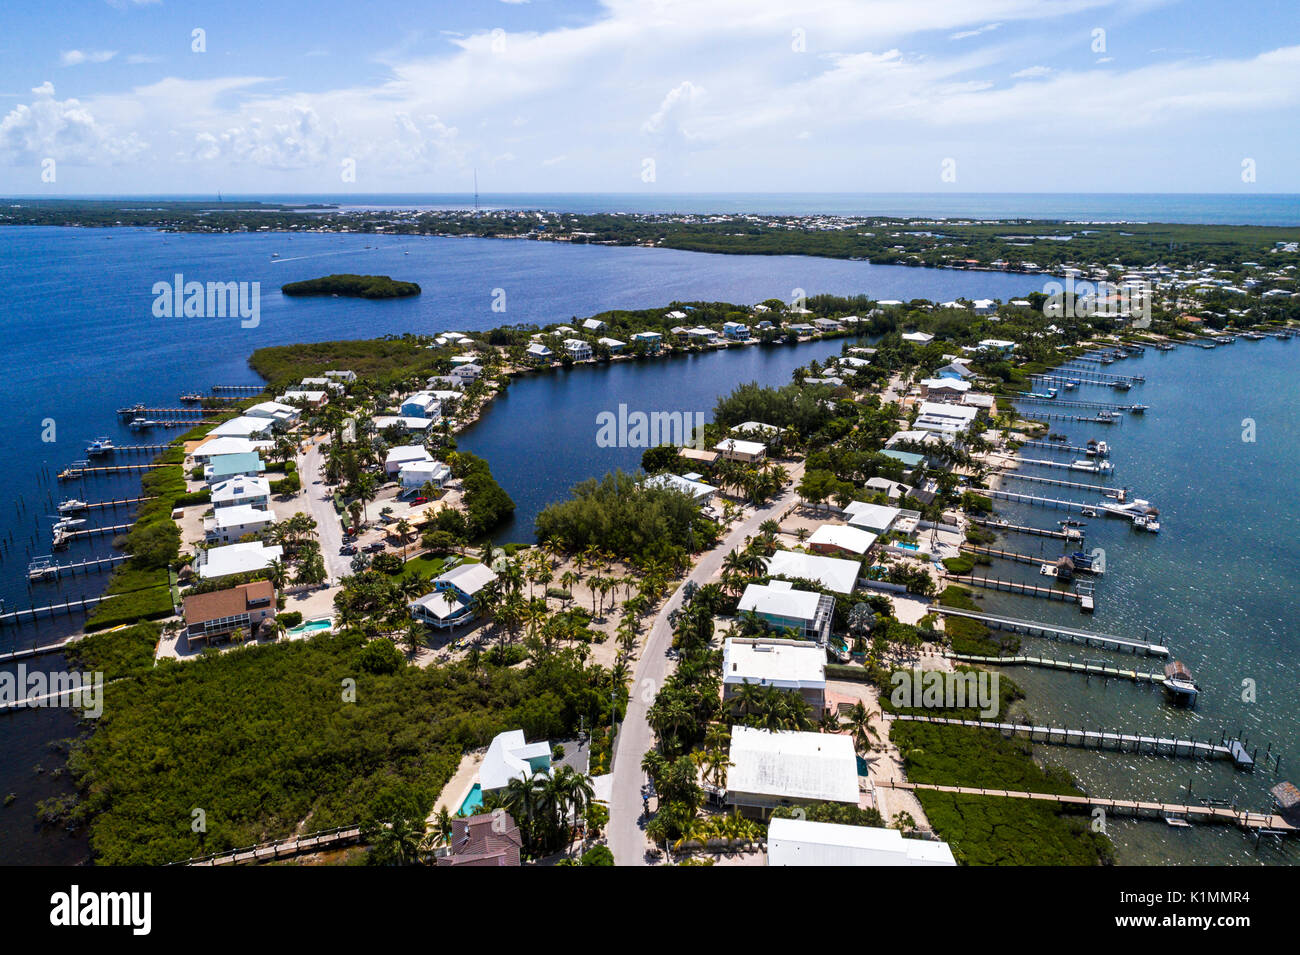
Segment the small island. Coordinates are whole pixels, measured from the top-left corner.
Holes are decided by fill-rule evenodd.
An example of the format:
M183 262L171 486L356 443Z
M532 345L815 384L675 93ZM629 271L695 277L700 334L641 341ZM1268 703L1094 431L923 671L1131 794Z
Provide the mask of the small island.
M286 284L280 289L285 296L334 295L372 299L407 297L421 294L421 287L416 283L392 280L388 275L334 274L319 278Z

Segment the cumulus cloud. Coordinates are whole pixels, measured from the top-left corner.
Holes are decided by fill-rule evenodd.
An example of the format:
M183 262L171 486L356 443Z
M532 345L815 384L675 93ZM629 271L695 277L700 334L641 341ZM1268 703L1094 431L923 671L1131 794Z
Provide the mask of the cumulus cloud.
M219 133L201 132L197 134L191 155L195 160L210 161L223 158L283 170L299 169L321 164L331 157L333 136L325 128L315 110L304 105L290 110L282 121L265 121L261 116L250 116L243 125L231 127Z
M89 63L103 63L112 59L117 55L117 51L108 50L94 51L85 51L74 49L63 51L60 55L60 66L74 66Z
M698 101L703 95L704 91L688 80L681 83L666 94L659 107L642 125L642 131L648 134L654 134L663 131L668 120L675 113L679 114ZM678 126L680 131L680 120Z
M133 131L119 136L109 127L98 122L92 112L76 99L57 100L52 82L47 81L32 90L35 98L32 103L18 105L0 120L0 161L13 165L39 162L46 158L81 164L116 164L135 158L148 147Z

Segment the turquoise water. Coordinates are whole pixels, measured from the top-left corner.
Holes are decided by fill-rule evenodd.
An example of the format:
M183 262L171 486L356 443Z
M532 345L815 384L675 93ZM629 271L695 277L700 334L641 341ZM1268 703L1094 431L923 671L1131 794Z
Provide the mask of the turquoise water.
M312 633L331 629L333 623L328 619L320 619L306 622L289 630L288 633L295 636L304 633Z
M1300 466L1300 395L1293 384L1300 361L1300 340L1239 342L1213 351L1183 347L1108 366L1112 374L1145 374L1147 381L1120 398L1104 387L1080 385L1081 399L1149 404L1146 416L1126 416L1119 426L1051 422L1074 446L1096 437L1112 445L1113 478L1079 477L1080 482L1125 487L1160 508L1161 533L1136 532L1123 519L1086 518L1087 549L1104 548L1107 573L1096 581L1096 614L1089 620L1074 605L980 590L984 610L1135 638L1167 641L1173 657L1189 665L1202 691L1196 710L1173 709L1151 688L1022 666L1004 671L1028 692L1027 710L1038 721L1073 727L1119 729L1214 741L1243 733L1263 764L1265 752L1282 755L1280 775L1262 766L1253 774L1237 773L1228 761L1204 762L1039 746L1040 758L1068 767L1092 794L1177 801L1219 797L1259 811L1271 807L1268 789L1281 780L1300 781L1300 683L1295 679L1300 633L1294 610L1295 581L1300 578L1300 509L1293 486ZM1296 846L1285 856L1226 826L1173 830L1161 822L1110 821L1110 832L1122 864L1274 863L1296 861ZM1060 658L1101 660L1160 671L1158 660L1024 637L1024 648ZM1014 522L1048 528L1067 515L1063 511L997 502L997 511ZM1055 557L1062 552L1058 541L1006 534L1001 542L1018 552ZM1086 502L1100 499L1086 492L1009 482L1009 489ZM1038 583L1037 567L995 560L989 574ZM1029 468L1026 472L1058 477L1064 472ZM1242 441L1252 421L1256 440Z
M471 789L463 801L458 811L457 815L473 815L475 811L483 805L483 796L480 784L476 782Z

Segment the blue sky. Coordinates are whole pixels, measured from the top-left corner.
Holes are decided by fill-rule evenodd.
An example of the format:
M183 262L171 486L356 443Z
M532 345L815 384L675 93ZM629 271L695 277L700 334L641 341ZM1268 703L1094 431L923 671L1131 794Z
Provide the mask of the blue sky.
M1207 0L557 0L442 2L227 2L204 4L118 1L6 6L0 17L0 194L465 192L476 169L483 192L814 191L1297 192L1300 184L1300 3Z

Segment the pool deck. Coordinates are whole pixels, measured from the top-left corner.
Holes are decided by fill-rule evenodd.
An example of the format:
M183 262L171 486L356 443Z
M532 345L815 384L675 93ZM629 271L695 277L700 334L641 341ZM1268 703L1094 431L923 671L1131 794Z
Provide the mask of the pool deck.
M479 772L486 750L467 753L462 759L456 771L444 787L437 799L427 822L430 825L439 812L444 808L454 816L459 810L464 800L477 780Z

